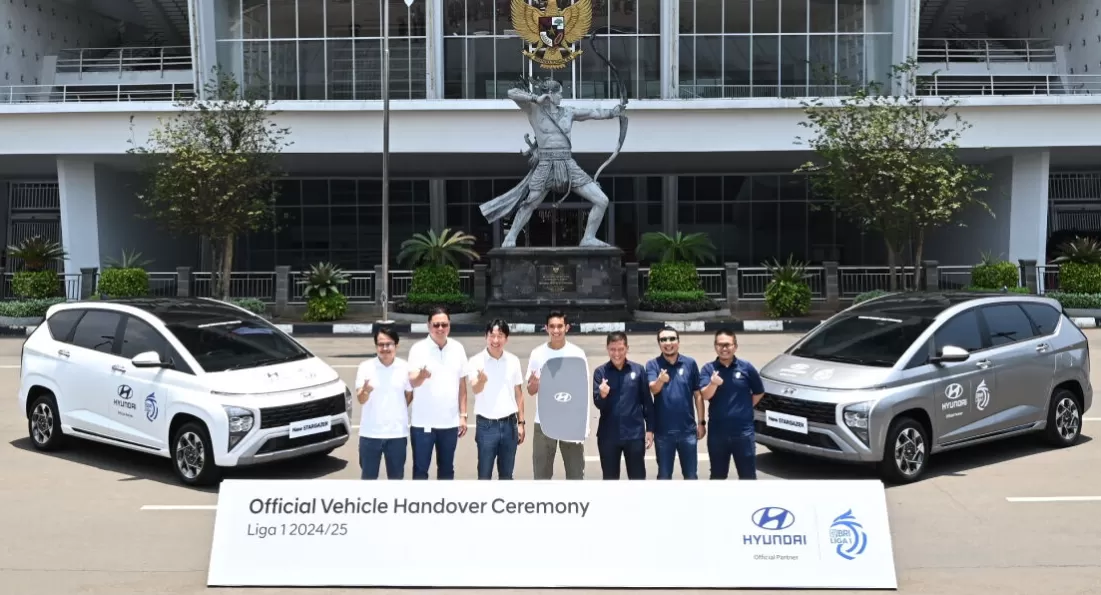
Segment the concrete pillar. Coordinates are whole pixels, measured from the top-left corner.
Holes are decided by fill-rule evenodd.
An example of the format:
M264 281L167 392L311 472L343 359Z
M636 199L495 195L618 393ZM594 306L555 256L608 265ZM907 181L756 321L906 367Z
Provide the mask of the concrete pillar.
M388 295L389 285L386 279L383 279L383 267L381 264L374 267L374 302L380 306L383 306L384 292L388 299Z
M679 2L672 1L660 2L660 35L659 40L661 96L662 99L676 99L678 95L679 59Z
M191 267L183 266L177 268L177 297L190 297L191 281Z
M445 0L424 0L427 37L426 55L427 99L444 99L445 79L444 24L445 13L443 5Z
M940 287L939 283L940 279L939 274L939 262L935 260L926 260L922 262L924 283L924 290L929 291L937 291Z
M60 201L60 216L62 245L68 257L64 262L64 271L66 275L78 275L83 268L100 268L100 250L95 168L94 163L91 159L62 157L57 160Z
M1050 152L1046 150L1027 150L1013 154L1010 199L1008 261L1033 260L1046 263L1046 249L1048 233L1048 193L1050 162Z
M435 178L429 180L430 214L430 228L438 233L442 232L445 227L452 226L457 226L460 222L448 223L446 215L447 202L446 193L446 180Z
M1037 260L1033 259L1023 259L1019 261L1020 266L1022 286L1027 288L1031 294L1039 294L1038 271Z
M218 31L225 31L224 37L228 37L229 17L228 11L233 2L218 2L214 0L192 0L189 17L191 22L191 46L193 66L197 75L198 87L195 92L201 94L206 81L213 80L213 69L218 65L217 46ZM216 8L215 4L222 4L220 13ZM237 82L241 83L239 72L234 71L238 76ZM240 54L240 47L234 53Z
M486 308L487 300L487 275L488 265L482 264L475 264L473 267L474 272L473 277L473 299L476 305L480 309Z
M81 300L86 300L94 294L96 286L98 268L94 267L86 267L81 269L81 279L80 294L79 296Z
M280 313L284 312L289 303L291 295L291 266L277 266L275 269L276 276L275 280L274 299L276 311Z
M729 262L725 264L726 292L726 300L727 306L731 313L736 312L738 308L740 291L739 286L739 263L735 262Z
M635 262L628 262L625 266L625 295L628 310L632 311L637 309L640 300L639 283L639 263Z
M835 261L827 261L823 263L825 279L824 277L824 290L827 308L831 311L839 311L841 308L840 304L839 263Z

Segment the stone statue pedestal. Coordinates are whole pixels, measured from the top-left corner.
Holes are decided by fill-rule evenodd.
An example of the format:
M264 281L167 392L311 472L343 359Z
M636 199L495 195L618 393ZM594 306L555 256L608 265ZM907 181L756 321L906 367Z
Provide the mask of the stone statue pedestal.
M556 309L564 311L569 317L572 325L585 321L593 322L626 321L628 317L622 249L613 247L531 247L495 248L488 252L490 284L486 313L487 318L500 317L509 322L543 324L549 311Z

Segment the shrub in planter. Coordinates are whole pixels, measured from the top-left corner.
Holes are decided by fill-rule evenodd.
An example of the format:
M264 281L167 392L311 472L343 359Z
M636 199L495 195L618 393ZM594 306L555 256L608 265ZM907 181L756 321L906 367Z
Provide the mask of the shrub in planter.
M1078 237L1060 246L1061 256L1052 261L1059 265L1059 286L1061 290L1070 293L1101 293L1101 243L1091 238Z
M870 291L859 294L853 298L852 304L854 305L876 298L891 294L892 293L884 290L872 290Z
M426 315L435 307L445 307L453 314L474 312L478 309L472 298L460 290L459 263L462 258L480 259L480 255L471 248L477 238L469 234L448 228L437 234L433 229L425 234L417 233L403 243L397 259L414 267L412 283L405 298L395 303L395 312Z
M265 314L267 304L261 300L256 298L236 298L228 300L229 302L237 306L248 310L253 313L261 316Z
M307 301L307 310L304 316L304 320L314 322L333 321L342 318L346 312L348 300L339 290L339 286L348 283L347 275L343 270L330 263L322 263L311 267L310 273L302 283L304 287L303 294Z
M680 231L674 236L658 232L649 232L642 236L637 252L640 258L655 257L659 260L651 265L646 291L640 300L638 310L656 312L683 313L718 311L722 307L706 294L702 286L695 262L714 259L714 247L707 235L703 233L684 234Z
M1023 294L1029 294L1032 292L1026 287L1021 287L1005 286L996 288L969 286L964 290L967 291L993 293L1002 293L1004 291L1008 293Z
M48 298L17 300L8 300L0 301L0 317L11 318L40 318L45 316L46 312L50 306L67 301L63 298L54 297Z
M63 289L60 276L55 271L49 270L42 270L38 271L21 271L14 273L12 281L12 291L18 297L30 299L40 299L56 297L62 294Z
M1044 297L1048 297L1054 299L1060 303L1063 308L1074 309L1101 309L1101 293L1072 293L1059 291L1059 292L1047 292Z
M7 246L9 258L22 261L24 269L14 274L12 284L12 291L16 296L33 299L38 299L65 296L59 275L54 271L47 268L52 262L66 259L66 253L59 243L40 236L33 236L23 240L19 244Z
M107 261L107 267L100 275L98 282L98 294L108 298L121 298L140 297L148 294L149 286L149 279L148 274L144 267L153 262L147 259L143 260L140 253L123 250L122 260L111 259Z
M776 259L773 264L763 263L773 276L765 290L765 301L768 314L774 317L787 317L804 316L809 312L812 298L812 292L806 281L806 274L804 265L795 261L791 255L786 264L781 264Z
M977 289L994 289L999 290L1004 287L1015 288L1020 286L1020 270L1018 266L1009 261L995 259L992 255L984 254L981 262L972 268L971 277L971 286Z

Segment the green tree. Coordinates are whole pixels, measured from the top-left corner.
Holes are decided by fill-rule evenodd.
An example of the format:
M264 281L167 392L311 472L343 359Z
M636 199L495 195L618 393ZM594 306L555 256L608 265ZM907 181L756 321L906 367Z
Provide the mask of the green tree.
M148 181L147 190L137 195L148 211L141 216L155 221L172 233L201 237L210 242L217 274L213 275L213 296L228 300L235 241L241 234L266 228L274 224L275 179L280 173L277 163L279 151L291 143L283 141L289 129L279 127L269 119L275 113L268 110L269 101L249 90L242 89L231 75L215 70L215 78L205 85L205 98L177 101L178 114L151 132L148 147L134 147L130 152L144 157L143 171Z
M980 196L987 189L983 184L990 176L979 167L961 163L956 155L960 137L970 126L954 110L957 100L916 94L917 61L892 66L890 90L878 83L856 88L852 96L834 100L817 98L802 102L807 119L799 124L815 132L813 139L797 139L815 152L815 158L795 170L810 173L813 188L831 200L833 209L865 230L880 232L887 248L891 291L898 289L897 268L898 256L908 251L909 261L915 268L915 288L921 287L922 259L926 230L951 225L964 225L956 219L962 211L975 205L994 215Z

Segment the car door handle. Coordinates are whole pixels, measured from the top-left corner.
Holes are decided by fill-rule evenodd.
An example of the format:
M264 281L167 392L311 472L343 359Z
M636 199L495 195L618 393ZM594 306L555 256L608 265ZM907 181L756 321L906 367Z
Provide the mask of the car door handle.
M117 364L112 366L112 370L117 371L115 372L125 373L126 369L122 366Z
M1036 346L1036 351L1039 352L1046 352L1050 347L1047 343L1042 343Z
M988 360L983 360L976 362L976 365L980 368L985 369L990 367L991 365L991 361L987 359Z
M66 350L62 349L59 349L57 353L58 353L59 356L66 357L70 357L70 353Z

